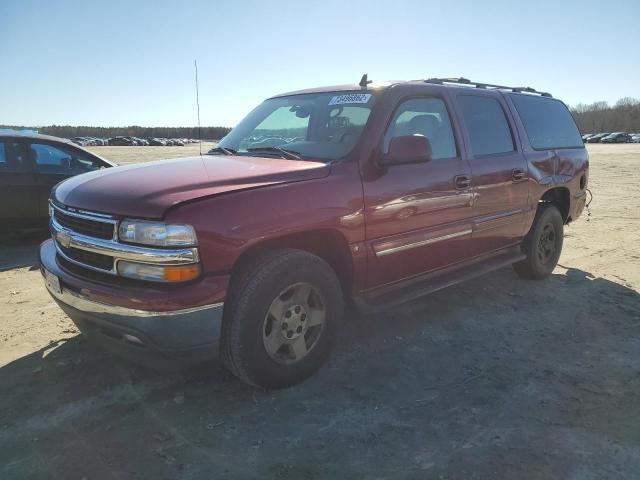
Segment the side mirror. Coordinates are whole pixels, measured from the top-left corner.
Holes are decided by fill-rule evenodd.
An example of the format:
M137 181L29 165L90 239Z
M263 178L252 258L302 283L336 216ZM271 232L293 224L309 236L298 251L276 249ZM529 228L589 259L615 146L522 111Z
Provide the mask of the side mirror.
M392 138L389 145L389 151L381 156L377 163L381 166L389 166L405 164L424 163L432 160L432 150L429 140L425 136L419 135L411 135L407 136L401 136Z

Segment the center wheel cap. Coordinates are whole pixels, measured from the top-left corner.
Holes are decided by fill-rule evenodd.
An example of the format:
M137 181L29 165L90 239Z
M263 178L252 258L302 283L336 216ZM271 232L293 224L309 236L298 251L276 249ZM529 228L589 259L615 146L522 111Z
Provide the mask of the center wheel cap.
M293 340L304 334L306 332L307 318L307 313L305 308L301 305L292 305L284 312L280 324L282 336L287 340Z

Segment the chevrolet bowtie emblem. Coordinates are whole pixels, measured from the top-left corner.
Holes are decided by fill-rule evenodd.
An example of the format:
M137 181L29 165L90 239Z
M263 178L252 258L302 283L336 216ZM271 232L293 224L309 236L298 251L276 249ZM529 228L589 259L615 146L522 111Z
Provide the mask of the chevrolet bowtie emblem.
M71 243L71 236L65 231L58 231L56 235L56 239L60 245L68 249Z

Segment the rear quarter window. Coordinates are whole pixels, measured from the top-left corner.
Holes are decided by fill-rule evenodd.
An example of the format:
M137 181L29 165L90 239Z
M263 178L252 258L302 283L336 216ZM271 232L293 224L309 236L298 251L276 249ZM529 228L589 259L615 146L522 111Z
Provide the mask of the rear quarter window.
M521 94L510 94L512 100L521 119L531 146L535 149L541 150L559 148L583 148L583 142L575 122L568 109L561 101L554 99Z
M514 144L510 128L502 106L495 98L483 96L464 94L457 97L469 135L471 151L474 156L480 156L502 154L514 151Z

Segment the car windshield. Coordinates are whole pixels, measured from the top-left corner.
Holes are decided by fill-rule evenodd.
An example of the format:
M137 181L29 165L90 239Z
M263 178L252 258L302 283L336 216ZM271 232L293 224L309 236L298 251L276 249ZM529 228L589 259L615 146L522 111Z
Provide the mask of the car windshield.
M365 126L376 98L375 93L358 91L356 92L332 92L295 95L272 98L265 101L250 113L226 136L221 140L217 149L213 149L210 153L231 153L239 155L271 155L279 157L309 159L329 162L344 157L353 149Z

